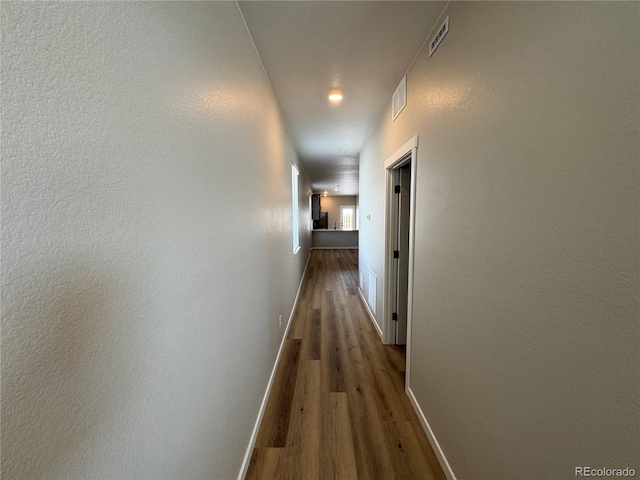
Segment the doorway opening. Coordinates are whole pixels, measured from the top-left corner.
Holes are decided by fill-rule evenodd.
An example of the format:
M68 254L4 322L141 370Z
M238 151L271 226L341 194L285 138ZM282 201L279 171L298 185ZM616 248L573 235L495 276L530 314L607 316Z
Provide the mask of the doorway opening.
M413 293L414 224L415 214L415 193L418 137L415 136L385 162L386 175L385 230L385 267L383 340L384 344L406 345L406 376L405 383L408 388L411 339L411 328Z
M340 228L343 230L354 230L356 222L355 215L356 217L356 210L355 205L340 205Z
M395 322L395 345L406 345L407 335L408 292L409 242L409 232L411 180L411 161L391 171L395 181L394 201L395 217L395 224L391 227L395 228L394 250L395 300L392 304L392 318Z

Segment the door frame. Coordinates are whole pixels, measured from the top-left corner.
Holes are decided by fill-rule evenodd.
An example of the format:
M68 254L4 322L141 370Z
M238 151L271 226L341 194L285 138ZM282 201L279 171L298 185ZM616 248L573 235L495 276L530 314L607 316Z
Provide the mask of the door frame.
M397 223L397 199L394 191L396 170L410 162L411 162L411 179L409 231L408 288L406 362L405 387L409 389L409 382L412 321L413 311L413 280L414 272L416 183L418 136L416 135L407 142L384 162L385 174L385 212L384 221L385 235L384 258L384 277L382 321L383 344L395 344L395 327L392 317L392 312L395 295L396 281L396 271L394 267L393 251L395 246L395 234Z

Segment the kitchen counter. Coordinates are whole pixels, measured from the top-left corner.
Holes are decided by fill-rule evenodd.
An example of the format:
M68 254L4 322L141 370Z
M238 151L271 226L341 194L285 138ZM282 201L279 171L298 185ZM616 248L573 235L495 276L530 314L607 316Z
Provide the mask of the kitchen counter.
M358 230L321 229L314 229L312 232L312 248L321 249L358 249Z

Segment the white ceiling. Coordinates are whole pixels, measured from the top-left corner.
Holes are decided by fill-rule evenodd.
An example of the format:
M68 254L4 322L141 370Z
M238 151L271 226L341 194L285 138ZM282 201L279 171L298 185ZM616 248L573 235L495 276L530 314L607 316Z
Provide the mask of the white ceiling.
M414 1L240 1L239 5L264 66L291 134L301 162L314 191L327 191L333 195L336 184L340 184L339 195L358 195L358 157L361 148L442 11L447 2ZM332 105L326 98L332 88L344 91L345 97L340 105Z

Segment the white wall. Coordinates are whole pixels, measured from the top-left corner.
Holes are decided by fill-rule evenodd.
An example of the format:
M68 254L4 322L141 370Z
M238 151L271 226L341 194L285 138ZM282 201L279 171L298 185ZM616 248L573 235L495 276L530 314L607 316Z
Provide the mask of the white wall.
M407 107L393 123L388 109L360 155L360 271L370 269L382 280L384 161L414 135L419 135L417 188L414 313L410 385L458 479L574 479L574 466L634 468L640 472L638 428L639 368L639 135L639 4L612 2L451 2L446 12L450 18L450 31L432 58L425 48L407 76ZM376 312L382 312L382 288L380 284Z
M291 254L291 162L298 162L266 78L235 2L134 2L30 3L2 2L2 475L4 479L72 478L135 479L230 479L238 474L284 329L278 328L278 314L287 320L310 247L307 183L301 182L301 251L296 257Z

